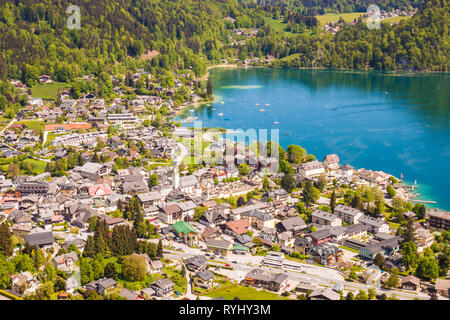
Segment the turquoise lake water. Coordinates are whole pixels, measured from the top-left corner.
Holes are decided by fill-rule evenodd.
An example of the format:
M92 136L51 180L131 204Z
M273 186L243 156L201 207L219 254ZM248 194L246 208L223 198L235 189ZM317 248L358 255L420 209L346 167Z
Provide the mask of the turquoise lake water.
M384 171L398 177L403 173L404 180L410 185L417 179L419 199L438 201L436 205L426 205L450 210L450 76L446 74L411 74L389 75L381 73L359 73L317 70L286 70L262 68L243 69L212 69L211 74L215 102L210 106L204 105L192 112L188 110L179 117L197 116L203 127L219 127L231 129L280 129L280 144L285 148L290 144L299 144L322 161L325 154L338 153L342 163L348 163L355 167Z

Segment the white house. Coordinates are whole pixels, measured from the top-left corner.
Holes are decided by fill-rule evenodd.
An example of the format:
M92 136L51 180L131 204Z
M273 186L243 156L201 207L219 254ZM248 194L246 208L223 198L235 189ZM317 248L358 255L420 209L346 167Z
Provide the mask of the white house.
M315 161L307 162L302 164L299 168L299 173L303 175L303 176L307 178L319 175L325 173L325 169L324 165L320 162L316 160Z

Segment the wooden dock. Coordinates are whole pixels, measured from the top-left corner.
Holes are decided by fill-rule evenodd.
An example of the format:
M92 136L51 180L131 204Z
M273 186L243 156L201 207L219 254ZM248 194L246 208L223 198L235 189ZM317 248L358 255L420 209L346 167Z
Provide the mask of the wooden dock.
M412 199L413 200L409 200L413 202L426 203L431 204L435 204L438 202L434 201L426 200Z

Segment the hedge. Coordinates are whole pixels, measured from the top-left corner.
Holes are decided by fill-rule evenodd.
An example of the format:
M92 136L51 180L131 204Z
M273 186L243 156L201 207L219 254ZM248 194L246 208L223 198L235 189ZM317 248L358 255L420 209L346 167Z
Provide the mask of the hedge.
M24 300L21 298L16 296L9 293L5 291L0 289L0 295L2 295L13 300Z

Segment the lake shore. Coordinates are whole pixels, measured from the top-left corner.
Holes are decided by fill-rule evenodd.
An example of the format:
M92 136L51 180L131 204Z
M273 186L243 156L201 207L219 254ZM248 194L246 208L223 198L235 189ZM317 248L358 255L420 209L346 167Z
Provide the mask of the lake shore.
M234 69L218 69L211 72L215 95L214 112L207 108L195 112L195 116L206 127L254 128L271 127L274 120L280 123L280 142L284 147L290 144L300 144L318 157L337 152L344 162L350 163L356 167L383 171L399 177L402 172L406 182L411 186L416 178L420 187L420 193L415 200L437 201L435 205L430 204L429 207L449 208L450 204L441 188L445 183L443 178L431 180L430 176L439 176L437 160L435 166L415 165L422 157L407 146L415 144L430 151L433 159L437 159L442 152L444 136L431 140L419 132L428 133L433 127L441 131L446 128L445 109L427 107L423 105L423 100L439 107L445 103L445 87L448 82L448 73L407 72L403 71L390 72L314 69L305 70L281 68L248 67L248 73L252 74L251 80L242 84L247 85L260 85L265 88L248 88L236 91L229 86L235 86L238 78L249 79L247 72L240 72L243 68L239 66ZM297 130L296 117L292 116L299 107L303 110L303 130ZM426 113L429 119L425 122L403 115L418 113ZM349 135L349 128L353 128L359 123L365 133L363 136L359 130ZM409 137L409 126L419 129L414 137ZM253 106L268 103L264 113ZM378 160L372 153L381 152L385 155ZM400 141L392 137L397 134L404 138ZM225 113L227 118L214 116L219 113ZM222 100L231 102L224 105L216 103ZM277 74L277 81L268 83L273 77ZM192 115L185 112L179 119ZM323 120L319 125L317 121L319 117ZM216 72L225 75L216 77ZM185 123L188 127L193 124Z
M238 68L240 67L236 64L217 64L219 65L215 65L207 67L207 73L203 76L199 78L198 78L195 80L202 81L206 81L209 77L210 74L208 70L215 68Z
M181 114L185 111L186 108L190 108L197 109L202 105L204 104L208 104L214 102L214 96L213 99L212 99L205 101L194 102L185 106L181 108L176 113L177 116ZM217 64L219 65L215 65L207 67L207 71L208 70L216 68L241 68L236 64ZM208 71L205 75L196 79L198 81L206 81L209 77L210 73Z

